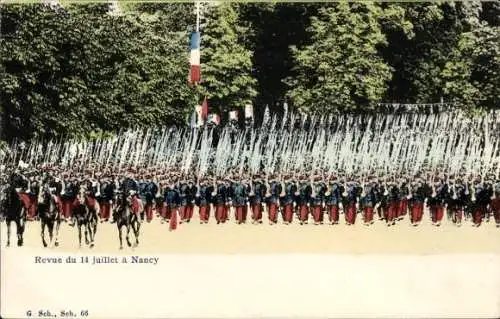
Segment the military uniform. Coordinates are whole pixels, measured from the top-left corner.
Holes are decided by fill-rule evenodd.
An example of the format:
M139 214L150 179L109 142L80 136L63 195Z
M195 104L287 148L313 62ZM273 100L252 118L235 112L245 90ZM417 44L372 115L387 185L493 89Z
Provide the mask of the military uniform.
M165 212L165 217L169 222L169 226L170 230L175 230L177 227L177 220L178 208L180 204L180 199L178 187L174 185L171 185L166 187L164 195L164 203L166 211Z
M108 179L103 179L105 180L100 181L100 196L96 196L99 203L100 209L100 216L103 221L108 221L111 214L114 197L115 190L117 185L112 181Z
M311 193L310 204L312 209L312 213L313 219L315 224L323 224L323 219L324 215L323 210L324 200L325 202L326 185L322 182L315 182L311 187L315 190Z
M342 186L338 182L334 181L329 184L327 191L325 193L325 204L327 208L330 224L338 224L339 218L339 205L341 202L341 195L344 191Z
M396 218L401 221L407 213L408 209L408 205L407 198L409 194L408 190L408 186L406 182L403 182L399 189L399 205L397 214Z
M271 181L268 188L269 190L267 194L266 199L268 211L268 217L270 224L276 224L278 219L278 209L280 202L280 197L282 194L282 187L281 182L277 181Z
M214 191L214 187L205 183L201 183L199 187L196 194L195 200L196 204L199 208L200 222L203 223L208 223L210 217L212 200L212 194Z
M78 191L78 186L76 181L67 179L64 182L64 190L61 195L62 203L62 212L64 219L68 219L72 217L72 212L77 203L76 203Z
M470 199L468 195L466 195L466 188L465 184L461 183L456 183L450 190L450 196L448 197L448 201L447 210L449 211L452 222L459 226L461 225L464 212Z
M417 226L422 220L424 209L424 205L426 196L424 187L423 183L418 181L411 184L411 191L409 197L410 216L410 220L413 226Z
M252 212L252 219L254 223L262 223L262 204L265 199L265 195L267 191L266 186L260 181L253 181L252 188L249 194L249 199L250 205Z
M29 186L27 192L26 192L29 198L29 204L27 218L28 220L32 220L36 217L37 213L38 203L38 196L40 192L40 187L39 182L34 179L32 179L29 184Z
M246 215L247 205L249 190L248 186L240 182L232 183L232 202L235 208L236 212L236 220L238 224L246 223Z
M228 217L227 212L227 208L226 204L229 200L230 199L229 194L229 190L226 184L224 183L219 183L216 187L214 200L215 210L215 218L217 222L217 224L226 222Z
M364 220L365 225L373 224L374 208L377 202L377 198L376 189L374 183L368 183L363 186L362 195L360 199L361 209L362 207Z
M356 182L350 182L346 184L343 199L343 205L345 213L345 220L347 225L354 225L356 220L357 212L358 197L359 197L361 193L361 189L360 185Z
M473 220L474 226L480 227L483 219L487 213L487 208L491 201L492 191L483 183L479 183L474 186L475 192L475 201L472 201L473 213Z
M437 226L440 226L442 220L444 215L445 206L448 200L449 194L447 184L442 183L434 184L435 193L431 194L431 195L428 201L428 204L430 208L432 223Z
M144 208L145 213L147 222L151 222L153 218L153 207L155 199L155 197L158 192L158 187L154 182L150 181L146 181L145 185L144 186L142 194L143 198Z
M303 181L299 182L298 190L296 193L295 199L299 212L299 218L300 224L307 224L309 216L309 207L311 199L312 188L309 182Z

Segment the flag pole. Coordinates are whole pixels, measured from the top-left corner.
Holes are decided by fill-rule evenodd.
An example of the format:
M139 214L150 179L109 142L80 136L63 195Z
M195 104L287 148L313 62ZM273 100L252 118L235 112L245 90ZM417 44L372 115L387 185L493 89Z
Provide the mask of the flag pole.
M196 32L199 32L200 24L200 3L198 0L196 3Z

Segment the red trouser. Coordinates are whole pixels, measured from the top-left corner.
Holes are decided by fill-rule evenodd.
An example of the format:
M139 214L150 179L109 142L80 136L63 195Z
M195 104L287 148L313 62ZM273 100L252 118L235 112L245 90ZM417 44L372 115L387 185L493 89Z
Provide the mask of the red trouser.
M210 211L211 209L209 204L205 204L207 205L200 205L199 208L200 220L204 222L208 222L210 215Z
M38 205L38 200L37 196L33 195L29 195L29 204L27 218L30 219L30 220L34 218L36 214Z
M336 205L328 205L327 207L329 215L329 218L330 222L338 222L339 220L339 207Z
M365 223L369 223L373 221L374 212L374 208L372 207L364 207L363 212L364 210L364 221Z
M156 204L156 213L163 218L165 218L166 211L166 207L163 202Z
M72 200L70 199L63 199L62 202L62 212L64 217L66 218L70 218L72 215L72 211L77 201L77 199Z
M423 215L424 208L424 204L422 203L415 203L410 206L411 214L410 219L412 223L421 222Z
M404 199L399 201L399 206L398 217L404 216L406 215L408 206L407 201L408 200Z
M251 209L252 207L252 220L257 221L261 221L262 219L262 205L259 203L254 203L256 204L252 204Z
M186 215L188 220L192 219L194 214L194 205L192 204L188 204L186 207Z
M179 211L179 215L181 222L186 220L187 218L186 210L186 206L180 206L178 210Z
M386 217L387 222L391 222L396 218L399 208L399 202L390 202L388 205L388 207Z
M172 230L176 230L177 228L177 218L178 212L177 208L174 207L170 208L171 207L167 208L167 215L170 215L169 229Z
M268 206L268 215L269 221L273 223L277 223L278 215L278 205L275 203L269 203Z
M436 223L437 222L441 222L443 218L444 214L444 206L438 205L432 205L431 208L431 214L432 222Z
M153 217L153 208L152 204L147 204L144 206L144 210L146 215L146 219L148 222L152 221Z
M140 209L139 201L138 197L133 197L132 202L132 211L134 214L138 214Z
M312 214L314 222L317 223L323 222L323 218L322 207L321 205L316 205L312 207Z
M238 223L242 223L246 221L246 206L237 206L235 207L236 213L236 219Z
M216 220L218 223L222 222L223 224L226 220L227 216L227 209L225 205L223 204L217 204L216 207L215 212L215 216Z
M461 209L456 209L454 213L455 217L455 221L456 223L460 223L462 222L463 214L463 210Z
M293 220L293 204L287 204L283 206L283 220L288 223L291 223Z
M170 207L167 205L164 208L164 215L167 220L170 220L172 217L172 212L174 209L177 210L176 208Z
M299 207L299 220L302 222L307 222L308 220L309 210L307 204L300 204Z
M102 219L109 219L111 210L111 204L108 202L110 201L103 201L100 205L100 215Z
M355 224L356 216L356 204L354 203L350 203L352 204L348 204L346 208L345 218L347 223L350 224Z
M500 197L496 197L492 199L490 205L493 212L494 217L496 222L496 224L500 224Z
M485 216L486 211L486 207L484 206L478 206L474 209L473 214L473 223L479 226L480 225L481 225L484 214Z

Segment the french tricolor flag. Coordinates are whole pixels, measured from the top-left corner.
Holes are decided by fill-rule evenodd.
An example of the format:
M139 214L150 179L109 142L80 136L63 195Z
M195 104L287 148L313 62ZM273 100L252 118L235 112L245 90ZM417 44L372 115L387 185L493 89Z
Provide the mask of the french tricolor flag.
M193 32L191 36L190 51L190 73L189 80L191 84L196 84L200 83L201 78L200 61L200 32Z

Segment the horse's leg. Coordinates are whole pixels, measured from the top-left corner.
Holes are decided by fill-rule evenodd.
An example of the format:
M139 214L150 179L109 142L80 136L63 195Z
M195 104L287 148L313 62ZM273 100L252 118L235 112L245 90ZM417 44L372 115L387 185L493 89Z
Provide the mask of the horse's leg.
M17 232L18 240L17 244L18 246L22 246L23 244L23 236L25 225L25 218L23 214L20 219L16 220Z
M52 246L54 237L54 220L51 219L47 224L49 232L49 237L51 246Z
M87 223L87 228L89 235L89 246L91 249L94 245L93 236L93 231L91 223L92 223L92 220L89 220Z
M7 242L6 246L9 247L10 245L11 226L11 219L10 221L7 217L6 221L7 227Z
M127 244L130 248L131 247L131 243L129 237L130 230L131 226L130 219L129 222L128 221L126 228L127 226L127 232L126 236Z
M135 224L134 231L136 242L135 246L137 247L139 243L139 235L140 231L141 223L137 221Z
M82 231L81 226L82 226L79 220L77 223L77 224L79 235L79 245L80 249L82 245Z
M42 218L41 221L41 233L42 243L44 247L47 247L47 243L45 239L45 232L46 222L44 218Z
M54 246L58 247L59 245L58 237L60 225L61 223L61 219L59 214L58 214L55 221L55 237Z
M88 237L89 225L87 220L83 225L84 228L85 240L86 245L89 245L89 239Z
M122 226L121 222L117 222L117 226L119 235L120 249L121 250L123 249L123 245L122 232Z

